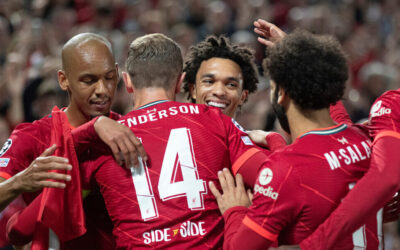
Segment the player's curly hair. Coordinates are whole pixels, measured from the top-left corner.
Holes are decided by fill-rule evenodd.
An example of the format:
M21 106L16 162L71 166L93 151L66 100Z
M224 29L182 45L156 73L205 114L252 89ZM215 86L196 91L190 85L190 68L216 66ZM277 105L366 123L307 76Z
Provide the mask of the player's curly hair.
M306 31L298 30L288 35L274 46L267 49L267 56L264 60L263 64L264 70L269 76L278 86L283 88L301 109L317 109L326 108L335 103L342 98L345 88L345 83L348 78L348 69L345 55L338 41L331 36L314 35Z
M188 94L187 99L191 99L192 103L196 101L190 97L190 86L196 84L196 75L203 61L213 58L220 58L229 59L237 63L241 67L243 78L243 89L247 90L251 93L257 90L258 76L257 71L253 59L254 52L249 48L242 46L232 44L226 36L208 36L205 40L193 46L191 46L185 61L183 70L186 74L183 84L184 92Z

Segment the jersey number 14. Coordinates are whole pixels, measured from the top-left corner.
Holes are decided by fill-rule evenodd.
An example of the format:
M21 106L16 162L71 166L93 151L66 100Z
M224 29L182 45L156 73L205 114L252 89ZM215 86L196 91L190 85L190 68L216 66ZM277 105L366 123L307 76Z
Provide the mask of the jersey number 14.
M192 210L197 210L204 209L203 195L207 193L206 182L200 179L198 173L191 139L190 130L186 128L171 129L164 155L158 185L158 192L161 199L163 201L186 196L188 208ZM131 169L132 177L141 214L142 219L146 221L159 217L157 206L152 187L148 169L145 163L140 160L140 169ZM175 181L179 168L180 165L182 181Z

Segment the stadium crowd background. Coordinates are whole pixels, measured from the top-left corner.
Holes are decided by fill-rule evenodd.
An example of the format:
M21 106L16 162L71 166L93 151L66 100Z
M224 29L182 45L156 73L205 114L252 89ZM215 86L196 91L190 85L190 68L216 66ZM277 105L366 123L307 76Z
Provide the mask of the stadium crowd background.
M158 32L166 34L180 44L184 55L190 46L202 40L209 34L225 34L231 38L234 43L246 44L256 51L255 60L260 70L265 48L257 42L253 29L253 21L260 17L269 21L288 32L300 27L316 33L335 35L341 42L347 55L351 73L344 99L344 103L354 122L367 118L370 107L374 100L386 90L400 88L400 2L396 0L332 0L326 1L308 0L245 0L61 0L0 0L0 144L4 143L13 128L22 121L30 122L49 113L54 105L65 106L67 96L59 87L57 81L57 70L61 68L60 56L62 45L75 34L83 32L94 32L106 36L112 43L116 58L122 70L129 43L135 38L144 34ZM237 119L246 129L274 129L275 120L267 96L268 80L261 76L257 93L250 95L249 100L241 109ZM127 113L132 107L123 85L120 83L113 110L123 114ZM386 249L400 249L400 240L396 223L386 226L385 237ZM188 101L182 93L177 100Z

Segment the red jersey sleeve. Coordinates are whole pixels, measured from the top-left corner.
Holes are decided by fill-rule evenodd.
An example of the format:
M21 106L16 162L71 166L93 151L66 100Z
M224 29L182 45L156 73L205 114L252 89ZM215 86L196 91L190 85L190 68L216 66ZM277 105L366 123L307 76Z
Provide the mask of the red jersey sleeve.
M369 116L369 132L371 137L373 138L383 131L394 131L400 133L400 105L399 98L400 100L400 95L399 91L390 91L385 93L377 99L371 108Z
M242 127L233 119L227 116L222 115L222 121L225 128L227 132L227 142L230 155L230 160L232 164L231 169L234 175L240 173L243 177L245 183L250 186L253 186L255 182L255 178L260 168L265 161L268 153L268 151L260 148L253 143L250 138Z
M272 160L266 163L259 173L254 189L254 196L253 201L246 216L243 220L243 224L264 238L272 242L276 241L280 232L288 225L295 220L298 215L303 208L301 202L304 196L299 186L300 181L296 174L296 170L290 165L286 163L278 156L274 156Z
M331 117L335 122L339 123L352 124L352 123L351 119L344 106L342 102L343 101L339 101L335 104L330 106L330 113Z
M96 122L99 117L96 117L90 121L72 130L72 135L74 143L75 150L77 154L78 155L79 155L84 151L88 149L93 143L94 140L99 139L94 127L94 123Z
M49 118L43 118L42 120L29 124L27 123L17 126L0 151L0 177L7 179L28 167L34 159L42 153L48 145L50 138L50 125Z
M396 174L400 169L400 156L397 149L400 148L400 134L392 131L387 131L381 133L375 138L372 149L370 168L363 178L361 179L343 200L336 210L311 235L302 241L300 245L302 249L332 249L337 241L347 235L352 233L363 224L370 214L374 214L388 202L396 191L400 189L400 174Z
M234 207L227 210L223 215L225 221L224 244L223 249L260 249L261 245L264 249L272 244L271 241L263 237L243 224L242 221L245 216L248 209L245 207Z

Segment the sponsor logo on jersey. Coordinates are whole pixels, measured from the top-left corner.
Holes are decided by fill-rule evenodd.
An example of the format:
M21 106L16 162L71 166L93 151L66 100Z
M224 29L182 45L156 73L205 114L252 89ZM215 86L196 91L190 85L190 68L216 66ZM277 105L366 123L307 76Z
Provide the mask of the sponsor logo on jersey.
M253 143L249 137L247 136L241 136L241 138L244 144L247 145L253 145Z
M273 176L273 173L271 169L269 168L264 168L260 173L259 178L259 182L261 185L265 185L269 184L272 180Z
M246 133L245 129L236 121L232 118L232 123L240 130L245 133Z
M270 185L268 188L264 188L264 187L257 184L255 184L254 188L254 192L257 193L259 193L274 200L276 200L277 199L279 194L276 192L274 192L274 190Z
M382 106L382 101L380 100L372 106L370 113L371 118L380 116L384 115L389 114L391 113L391 109L387 108Z
M7 167L8 164L10 160L9 158L0 158L0 167Z
M174 237L180 236L180 238L194 237L199 236L201 237L208 232L204 229L204 221L196 222L186 221L181 224L176 228L169 228L157 229L146 232L143 233L144 244L148 244L160 242L166 242L170 241L174 239Z
M8 139L4 144L1 150L0 151L0 156L4 155L11 146L12 144L12 139Z

